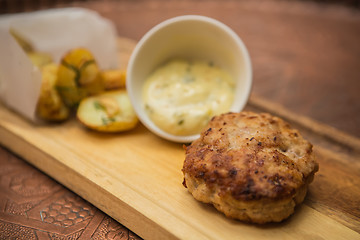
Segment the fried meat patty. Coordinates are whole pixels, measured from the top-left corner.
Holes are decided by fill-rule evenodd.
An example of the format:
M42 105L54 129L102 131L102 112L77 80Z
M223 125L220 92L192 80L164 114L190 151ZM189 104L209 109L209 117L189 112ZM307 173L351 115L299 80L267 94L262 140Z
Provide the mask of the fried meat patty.
M186 148L186 155L182 171L184 175L184 185L192 194L195 199L207 203L211 203L228 217L255 223L278 222L290 216L294 211L295 206L303 201L307 191L308 185L313 179L314 174L318 169L318 164L315 160L312 145L301 136L298 130L291 128L289 124L279 118L266 113L240 112L242 113L229 113L213 117L205 130L201 134L199 138Z

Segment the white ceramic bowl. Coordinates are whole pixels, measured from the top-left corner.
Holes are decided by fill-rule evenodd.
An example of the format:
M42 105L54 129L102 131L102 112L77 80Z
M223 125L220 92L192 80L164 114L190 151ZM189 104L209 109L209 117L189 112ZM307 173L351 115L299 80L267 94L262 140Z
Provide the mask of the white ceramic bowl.
M139 42L131 55L127 71L127 89L131 101L140 121L151 131L155 134L170 141L186 143L191 142L199 137L199 134L188 136L179 136L170 134L161 129L153 123L145 111L142 99L142 87L147 77L159 66L169 60L176 58L191 59L211 61L216 65L228 71L232 76L236 82L235 96L230 111L234 112L238 112L242 110L246 104L250 94L252 83L252 70L250 58L247 50L244 44L237 34L227 26L217 20L207 17L195 15L186 15L169 19L157 25L147 32Z

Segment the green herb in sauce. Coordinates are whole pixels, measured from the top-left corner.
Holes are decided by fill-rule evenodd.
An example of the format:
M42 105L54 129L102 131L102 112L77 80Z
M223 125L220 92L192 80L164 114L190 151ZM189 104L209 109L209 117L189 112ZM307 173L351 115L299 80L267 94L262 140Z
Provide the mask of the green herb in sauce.
M214 62L196 61L189 62L184 60L173 60L154 71L148 78L145 83L143 90L143 96L144 106L148 115L157 126L169 133L176 135L190 135L199 133L206 125L211 117L218 114L229 111L234 98L234 89L235 85L234 81L229 73L215 65Z

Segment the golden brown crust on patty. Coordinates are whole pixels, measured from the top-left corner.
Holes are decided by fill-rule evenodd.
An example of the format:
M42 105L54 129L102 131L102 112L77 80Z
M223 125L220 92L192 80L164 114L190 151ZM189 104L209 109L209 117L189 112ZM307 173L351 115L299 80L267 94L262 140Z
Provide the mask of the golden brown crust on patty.
M214 117L209 123L207 129L202 132L200 138L186 148L186 157L183 168L184 178L184 183L195 198L201 201L211 203L219 210L224 212L227 216L243 220L261 223L271 221L280 221L291 214L296 204L302 202L306 194L307 186L311 181L314 174L318 169L312 150L312 145L302 137L298 131L292 128L284 121L267 113L258 114L250 112L229 113Z

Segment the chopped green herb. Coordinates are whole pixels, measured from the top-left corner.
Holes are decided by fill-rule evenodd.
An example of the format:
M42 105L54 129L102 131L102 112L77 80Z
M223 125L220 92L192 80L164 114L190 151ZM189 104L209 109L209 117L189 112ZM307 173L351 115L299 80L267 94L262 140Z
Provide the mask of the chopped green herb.
M191 75L186 74L183 79L183 82L186 83L194 82L195 81L195 77Z
M81 85L80 81L81 75L81 70L85 69L85 68L91 64L95 64L95 60L93 59L86 61L81 67L80 69L73 65L68 63L64 60L61 61L61 64L70 70L74 71L75 75L74 81L75 81L77 87L80 87Z
M84 69L88 66L92 64L95 64L96 63L94 59L91 59L87 61L81 66L80 70L79 68L80 71Z
M102 121L103 125L108 125L108 124L116 121L116 119L112 117L111 118L103 117L102 116Z
M180 119L182 120L178 121L178 125L182 125L184 123L184 119Z
M57 86L55 87L57 91L74 91L74 88L65 86Z
M64 66L70 70L71 70L75 73L75 77L74 80L77 87L80 87L80 70L78 68L73 65L68 63L64 60L63 61L62 59L61 64Z
M98 101L94 101L94 105L95 109L100 110L106 111L105 110L105 109L103 105Z
M145 104L145 109L149 114L153 113L153 109L147 104Z

